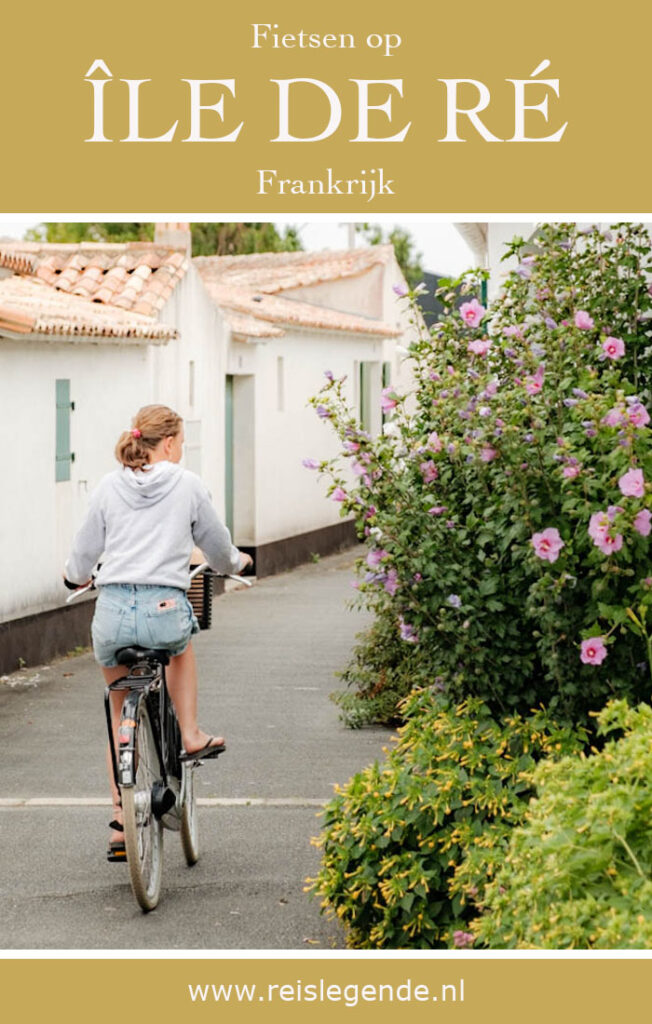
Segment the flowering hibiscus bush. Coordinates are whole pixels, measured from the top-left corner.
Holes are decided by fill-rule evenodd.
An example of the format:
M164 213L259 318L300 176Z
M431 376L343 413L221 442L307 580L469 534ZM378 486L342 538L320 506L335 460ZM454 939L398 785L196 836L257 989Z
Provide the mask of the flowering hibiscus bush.
M652 634L647 616L652 599L649 537L652 525L652 455L649 442L651 299L646 276L652 263L648 235L638 226L623 223L608 231L579 232L574 225L544 226L529 246L516 239L509 250L520 263L489 310L479 301L481 275L471 273L458 282L445 282L440 294L447 311L428 333L424 328L409 349L415 389L405 396L388 387L383 394L383 411L388 417L382 437L370 438L345 402L343 382L330 376L313 403L342 439L342 458L315 465L330 478L330 495L347 515L353 514L368 548L360 563L359 595L403 648L411 670L402 674L394 652L391 679L436 678L450 698L482 697L497 714L544 704L559 721L585 721L613 695L649 700ZM360 704L383 688L380 673L362 678ZM356 663L365 662L363 640ZM460 288L466 300L456 309Z
M652 847L650 843L652 754L652 710L645 704L634 710L623 701L613 701L599 714L599 732L622 734L588 757L566 757L556 763L543 762L533 775L539 796L530 803L523 826L513 830L504 861L483 893L484 913L470 925L470 941L493 948L647 948L652 948ZM496 867L493 858L487 866Z

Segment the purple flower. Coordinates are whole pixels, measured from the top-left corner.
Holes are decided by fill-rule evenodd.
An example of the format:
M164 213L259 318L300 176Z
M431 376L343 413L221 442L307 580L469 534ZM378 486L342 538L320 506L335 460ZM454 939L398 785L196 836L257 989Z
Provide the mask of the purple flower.
M481 450L480 454L480 458L482 462L488 463L492 461L496 458L498 454L497 450L490 445L485 445Z
M333 501L342 502L347 501L348 497L345 491L341 487L337 486L332 493L331 497Z
M552 318L547 315L544 319L545 326L550 330L553 330L557 328L557 322Z
M439 516L443 514L447 509L447 507L442 505L436 505L428 509L428 514L434 516Z
M574 407L578 405L578 400L573 398L564 398L563 401L563 405L568 408Z
M404 620L402 616L399 619L400 636L405 642L414 643L418 643L418 634L415 628Z
M400 283L393 285L392 289L395 294L400 297L405 297L408 293L408 289L405 284Z
M304 458L302 461L302 465L306 468L311 470L315 470L319 468L320 464L318 460L310 458Z
M463 949L473 946L475 939L474 934L460 930L458 930L453 932L453 943L455 948Z
M587 399L589 395L585 391L577 387L572 389L573 395L580 399Z
M388 570L384 584L384 589L390 596L394 596L399 588L398 573L396 569L392 568Z
M454 608L459 609L462 604L461 598L456 594L448 594L447 600L448 604Z
M324 371L324 375L329 381L333 381L334 377L333 372L329 370L325 370L327 371Z
M320 404L316 408L317 415L321 418L325 419L326 418L330 418L332 415L331 411L325 406Z
M374 548L367 554L366 561L367 565L372 569L377 569L382 560L387 557L389 553L386 550Z

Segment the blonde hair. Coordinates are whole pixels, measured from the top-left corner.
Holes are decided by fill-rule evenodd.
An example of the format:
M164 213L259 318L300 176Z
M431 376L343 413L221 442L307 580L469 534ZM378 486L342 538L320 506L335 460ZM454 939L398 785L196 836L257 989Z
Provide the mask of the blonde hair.
M143 469L149 465L149 454L164 438L177 435L181 428L182 418L169 407L162 405L147 405L140 409L132 421L132 429L121 433L115 449L115 456L120 463L132 469Z

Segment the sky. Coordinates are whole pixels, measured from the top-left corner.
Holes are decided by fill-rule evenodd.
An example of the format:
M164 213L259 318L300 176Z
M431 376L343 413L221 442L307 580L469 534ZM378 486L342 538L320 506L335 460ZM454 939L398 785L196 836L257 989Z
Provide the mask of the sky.
M383 229L389 230L396 225L408 230L415 241L416 249L423 257L422 264L425 270L436 273L457 275L474 264L472 254L452 223L438 221L427 221L406 217L399 222L391 222L383 218ZM343 249L348 247L349 225L332 218L316 221L303 220L298 216L272 218L280 226L292 225L298 228L302 243L306 250ZM14 218L0 219L0 238L23 238L26 230L37 225L39 221L22 215L22 219ZM358 246L366 244L363 238L357 236L356 242Z

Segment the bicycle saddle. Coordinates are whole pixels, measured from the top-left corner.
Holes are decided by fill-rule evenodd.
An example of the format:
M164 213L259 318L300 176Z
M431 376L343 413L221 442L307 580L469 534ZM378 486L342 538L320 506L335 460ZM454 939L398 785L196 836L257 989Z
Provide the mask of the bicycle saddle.
M137 646L130 646L119 649L116 653L116 659L119 665L130 666L142 661L156 661L163 665L168 665L170 660L170 656L168 651L145 648Z

